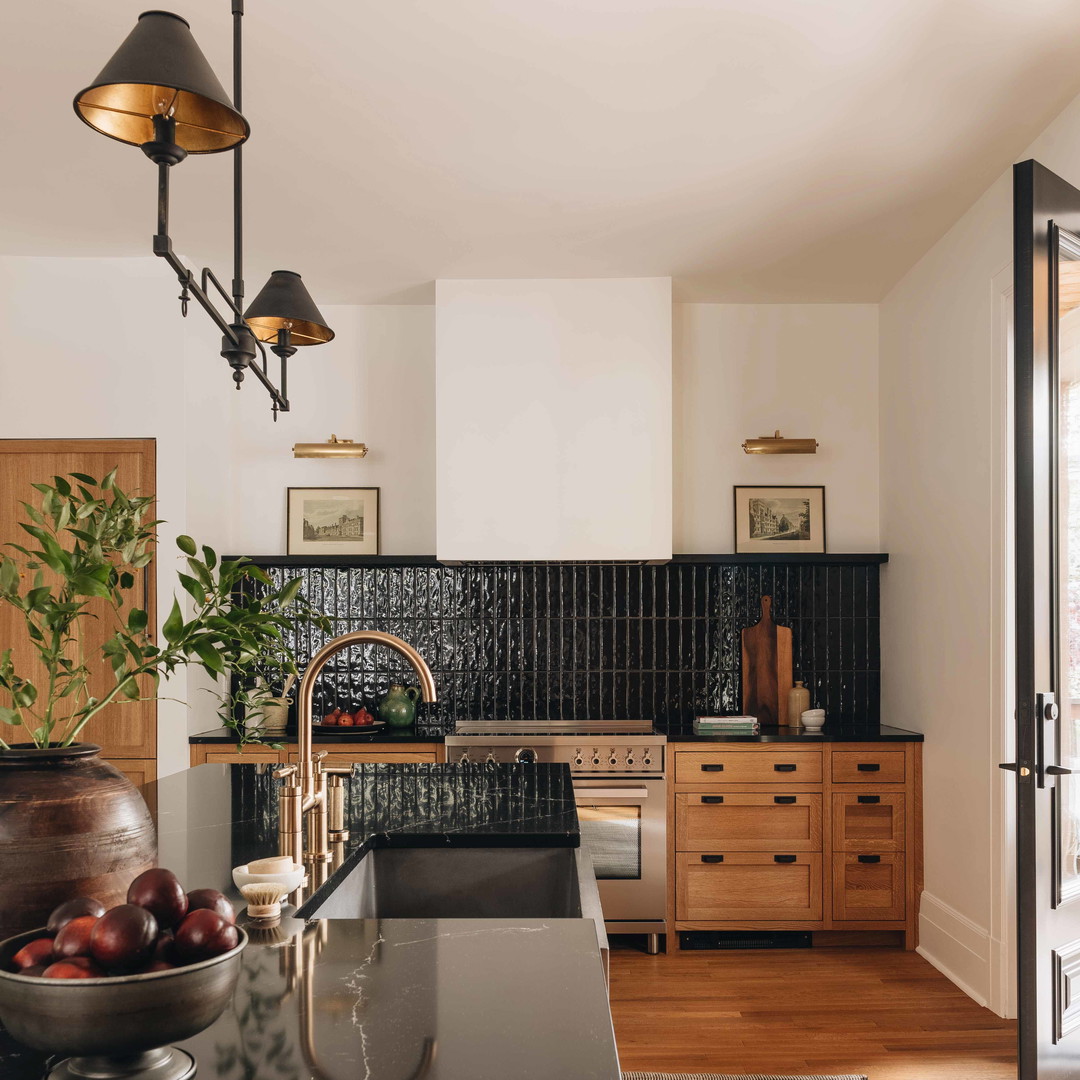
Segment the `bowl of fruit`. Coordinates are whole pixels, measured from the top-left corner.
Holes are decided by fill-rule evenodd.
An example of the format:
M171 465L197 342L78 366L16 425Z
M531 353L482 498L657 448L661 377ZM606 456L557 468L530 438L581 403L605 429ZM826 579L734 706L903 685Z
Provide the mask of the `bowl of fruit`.
M168 1044L191 1037L213 1023L229 1005L239 974L247 935L234 924L234 911L228 899L215 889L197 889L186 893L176 876L164 868L146 870L130 884L126 903L107 909L92 897L76 897L53 910L46 926L0 942L0 1021L13 1038L41 1052L71 1058L55 1066L50 1077L131 1078L145 1076L160 1080L179 1080L194 1075L195 1065L189 1054Z
M374 717L363 705L354 711L350 709L343 709L339 706L329 713L322 716L320 721L313 725L313 729L316 733L349 734L366 734L386 726L385 722Z

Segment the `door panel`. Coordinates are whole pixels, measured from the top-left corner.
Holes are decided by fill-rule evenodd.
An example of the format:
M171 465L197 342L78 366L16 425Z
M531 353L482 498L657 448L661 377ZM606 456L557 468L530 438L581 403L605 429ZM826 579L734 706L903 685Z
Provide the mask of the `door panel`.
M117 466L117 481L126 493L155 494L155 444L153 440L119 439L115 440L0 440L0 543L29 541L17 523L28 519L19 502L35 502L38 494L30 485L36 482L51 482L53 476L82 471L99 479ZM152 759L156 757L156 701L141 701L118 704L99 713L82 732L81 740L102 745L102 756L109 759ZM12 647L17 670L40 687L42 669L30 652L20 616L8 605L0 605L0 641ZM149 612L151 628L156 626L155 562L138 573L135 594ZM110 635L109 622L89 619L85 631L86 648L92 652ZM113 677L107 664L101 663L99 674L90 681L90 692L100 694L112 685ZM26 741L23 729L0 724L0 736L6 741ZM105 601L94 601L104 609Z
M1077 763L1073 699L1080 697L1080 398L1080 238L1080 192L1032 160L1014 168L1015 381L1016 733L1017 761L1005 764L1016 774L1019 1004L1019 1064L1021 1080L1059 1080L1076 1076L1080 1053L1080 1028L1073 1013L1071 987L1080 933L1080 793L1071 770Z

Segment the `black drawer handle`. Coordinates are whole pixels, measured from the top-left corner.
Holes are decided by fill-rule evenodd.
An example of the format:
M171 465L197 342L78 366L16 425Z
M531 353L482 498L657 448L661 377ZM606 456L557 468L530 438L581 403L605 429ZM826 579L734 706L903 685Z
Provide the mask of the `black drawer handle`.
M709 772L720 772L724 771L724 764L702 764L700 767L702 771Z
M796 862L797 856L795 855L774 855L774 862L779 863L792 863Z
M881 857L880 855L859 855L857 860L861 863L880 863Z
M857 770L861 772L879 772L881 767L880 763L857 763Z
M724 801L724 796L720 795L703 795L701 798L701 804L722 804Z
M773 764L774 771L781 772L795 772L797 768L797 765L792 763L786 763L782 764Z
M718 855L711 854L707 855L701 855L701 863L722 863L724 860L724 855L720 854Z
M880 796L874 795L857 795L857 801L862 804L876 804L880 803Z
M774 796L774 803L779 804L792 804L796 802L796 796L790 795L785 796Z

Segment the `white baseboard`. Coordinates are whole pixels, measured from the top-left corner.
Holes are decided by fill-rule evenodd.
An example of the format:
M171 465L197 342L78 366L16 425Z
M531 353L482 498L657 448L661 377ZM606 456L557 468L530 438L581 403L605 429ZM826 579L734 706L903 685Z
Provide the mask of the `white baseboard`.
M991 935L987 929L978 925L944 902L924 891L921 898L918 953L980 1005L986 1007L990 998L991 980Z

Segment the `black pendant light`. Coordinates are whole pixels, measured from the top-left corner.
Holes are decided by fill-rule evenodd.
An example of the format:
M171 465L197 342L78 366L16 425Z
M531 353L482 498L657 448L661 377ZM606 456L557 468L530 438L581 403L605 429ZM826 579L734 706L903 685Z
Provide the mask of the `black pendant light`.
M92 84L74 98L74 110L89 127L119 141L140 147L158 167L158 215L152 251L169 263L181 283L181 311L184 316L193 297L217 325L223 335L221 355L231 364L237 390L250 370L271 395L273 414L290 410L287 394L287 362L297 347L325 343L335 336L296 273L276 270L244 315L242 220L242 145L251 130L241 111L241 81L243 0L230 0L233 23L233 96L231 102L191 33L187 20L166 11L146 11ZM190 154L214 153L232 150L234 166L233 278L228 292L209 268L203 269L199 280L174 253L168 230L170 168ZM281 361L280 388L269 377L265 341ZM208 294L211 284L228 308L223 313Z
M90 127L120 141L139 146L154 140L154 117L169 117L175 126L175 143L188 153L210 153L231 149L247 138L250 130L247 121L233 106L191 33L189 23L179 16L165 11L146 11L94 82L75 97L75 111Z
M323 344L335 337L304 285L299 274L293 271L275 270L245 313L245 320L258 340L265 342L276 342L281 332L289 333L292 345L301 346Z

